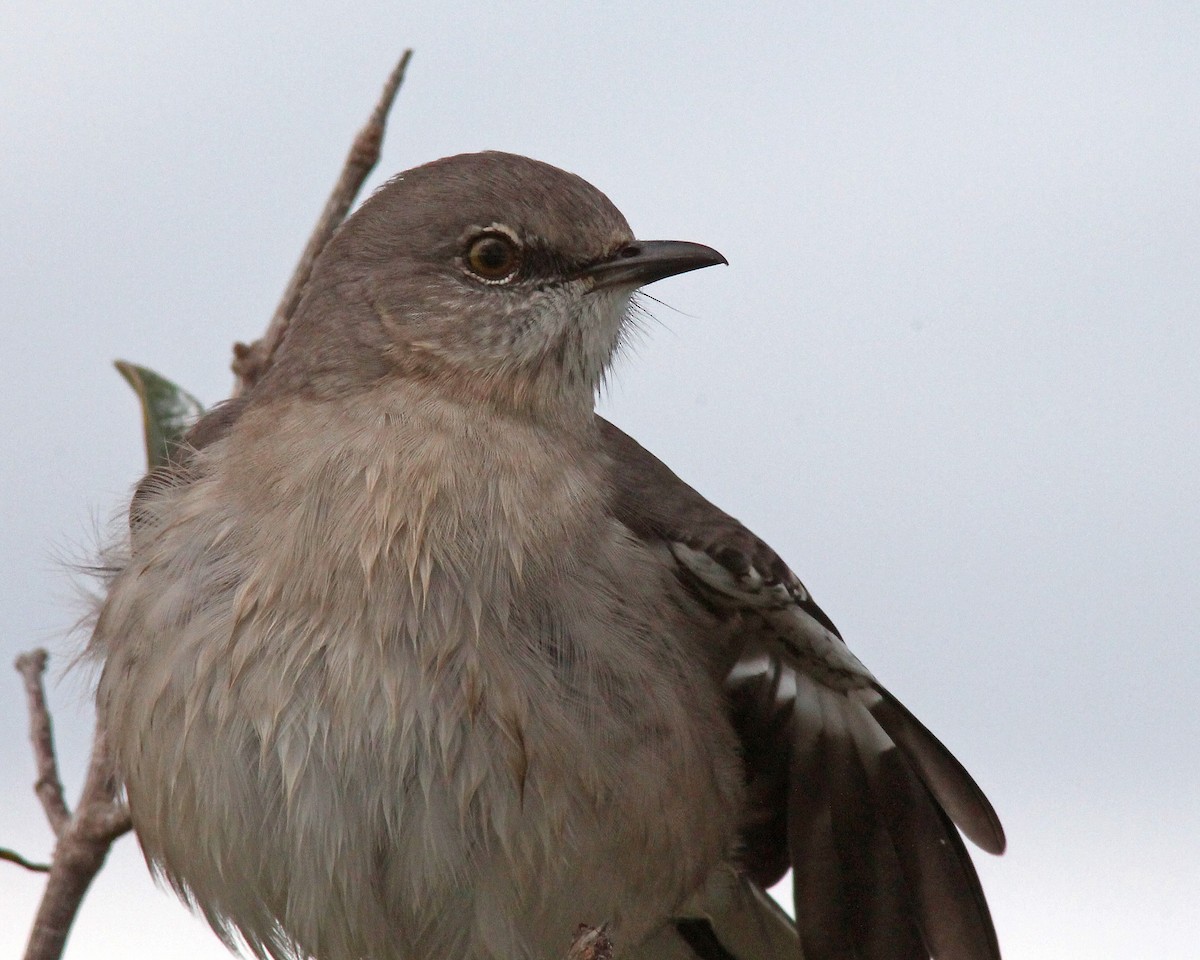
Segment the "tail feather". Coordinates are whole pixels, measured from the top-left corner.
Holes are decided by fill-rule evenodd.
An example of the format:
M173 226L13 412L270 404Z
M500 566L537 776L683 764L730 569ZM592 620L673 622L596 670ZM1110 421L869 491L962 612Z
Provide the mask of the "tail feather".
M985 851L997 855L1003 853L1006 843L1004 831L995 810L974 780L962 765L934 735L886 689L876 683L874 690L880 698L869 706L871 714L917 770L921 778L942 808L967 837Z
M833 778L829 776L832 748L816 703L808 703L796 712L798 739L803 738L808 747L794 751L792 776L788 799L788 837L793 867L795 918L806 960L823 960L837 956L841 944L848 941L842 879L842 866L833 833Z
M861 927L858 955L883 960L926 959L928 955L921 933L917 910L901 858L892 835L884 806L877 799L875 785L878 780L880 751L875 747L881 738L870 716L862 709L844 709L849 736L843 748L846 766L855 768L853 779L847 779L847 788L857 796L850 806L862 809L861 844L858 860L863 877L863 894L855 905ZM856 836L852 831L847 837L847 846L855 844Z
M887 821L875 799L872 781L878 776L877 733L868 729L871 719L854 700L799 677L798 698L816 708L796 711L806 729L797 730L797 737L813 744L795 753L789 810L789 837L794 865L794 890L796 914L804 960L926 960L927 954L905 876Z
M976 871L955 826L901 752L893 748L879 757L879 776L873 786L878 808L884 814L908 883L916 901L916 914L930 956L943 960L979 960L983 958L999 958L999 946Z

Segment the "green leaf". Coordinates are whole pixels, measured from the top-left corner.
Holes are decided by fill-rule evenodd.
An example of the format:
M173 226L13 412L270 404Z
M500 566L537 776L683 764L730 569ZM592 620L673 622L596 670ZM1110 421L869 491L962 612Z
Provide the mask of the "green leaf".
M141 405L148 466L151 470L166 462L169 452L195 420L205 411L197 399L174 383L147 368L119 360L113 364L137 394Z

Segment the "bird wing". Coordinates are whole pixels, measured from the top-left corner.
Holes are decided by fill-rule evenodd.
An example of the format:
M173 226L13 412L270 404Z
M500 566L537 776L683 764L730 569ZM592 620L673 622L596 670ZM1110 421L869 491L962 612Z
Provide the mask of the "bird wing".
M726 682L731 719L741 741L750 804L738 868L719 871L682 911L674 926L635 953L647 960L770 960L789 955L807 960L999 960L999 951L987 904L959 831L987 852L1001 854L1006 842L994 809L969 774L936 737L868 672L802 583L768 545L681 480L668 467L613 425L596 417L611 468L613 513L630 531L673 559L678 579L709 608L737 620L741 653ZM226 435L245 407L242 399L222 403L197 422L168 463L145 476L129 508L133 544L160 487L191 482L194 452ZM792 868L796 915L794 927L763 893Z
M861 663L797 577L769 546L678 478L669 468L613 425L596 418L612 466L613 512L637 537L670 550L679 579L711 607L738 618L742 653L727 682L731 719L741 739L751 808L743 833L740 871L745 881L765 888L793 869L797 944L792 955L810 960L927 960L999 960L999 948L986 902L959 830L988 853L1002 853L1006 841L993 807L961 764ZM697 908L675 926L701 960L739 960L780 955L777 950L740 954L733 945L742 934L726 902L723 915ZM756 906L751 924L777 924ZM699 917L710 925L706 934L686 925Z

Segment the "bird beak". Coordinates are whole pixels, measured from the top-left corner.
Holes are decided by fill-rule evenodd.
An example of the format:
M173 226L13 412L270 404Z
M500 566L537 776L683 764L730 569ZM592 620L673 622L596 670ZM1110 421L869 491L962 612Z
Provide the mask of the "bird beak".
M611 258L592 265L583 270L581 276L592 281L590 292L615 287L640 287L661 279L717 264L728 264L726 258L713 248L701 244L683 241L634 241L621 248Z

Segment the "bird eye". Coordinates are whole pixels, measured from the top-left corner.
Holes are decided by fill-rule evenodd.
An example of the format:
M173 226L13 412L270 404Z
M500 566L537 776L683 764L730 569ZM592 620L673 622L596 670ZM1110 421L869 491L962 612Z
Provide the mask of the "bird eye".
M490 283L501 283L510 280L516 273L520 266L520 251L516 243L504 233L490 232L478 236L470 242L466 252L466 264L470 271L483 280Z

